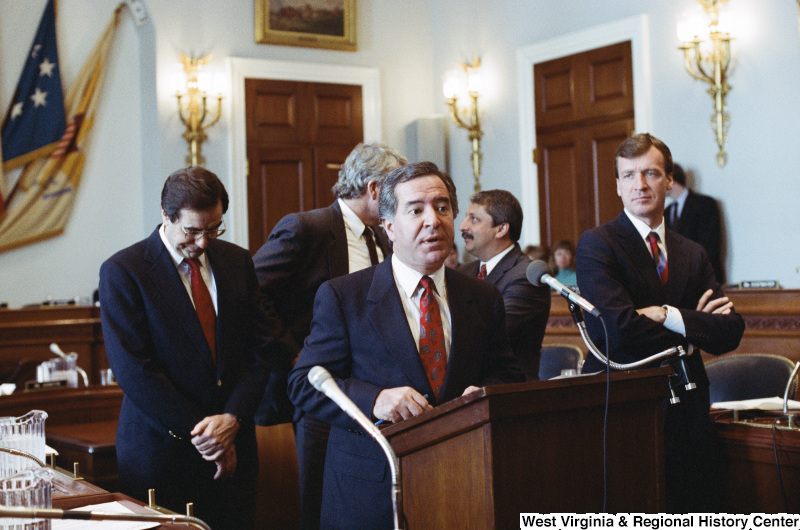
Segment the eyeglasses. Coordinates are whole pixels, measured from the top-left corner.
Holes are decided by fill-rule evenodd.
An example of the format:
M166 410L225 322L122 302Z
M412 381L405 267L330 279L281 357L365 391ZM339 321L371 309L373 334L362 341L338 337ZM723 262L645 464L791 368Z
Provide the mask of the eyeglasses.
M224 220L222 220L219 227L212 229L207 230L191 228L186 228L181 224L181 228L186 237L194 238L192 239L198 240L205 236L210 239L216 239L226 231Z

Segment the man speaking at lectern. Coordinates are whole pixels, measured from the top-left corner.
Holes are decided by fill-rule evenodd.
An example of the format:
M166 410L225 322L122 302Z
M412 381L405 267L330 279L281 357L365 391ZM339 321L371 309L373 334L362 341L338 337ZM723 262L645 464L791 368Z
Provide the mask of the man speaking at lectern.
M378 265L325 282L317 292L310 334L289 379L289 396L306 413L332 425L326 460L321 522L323 528L391 528L392 516L389 467L383 450L335 404L313 387L306 377L313 366L320 365L327 369L343 392L373 421L395 422L418 415L435 405L472 391L479 385L524 381L524 377L508 347L504 323L505 314L502 297L493 285L461 274L443 266L454 241L454 218L457 212L456 191L451 179L428 161L396 168L383 182L380 192L380 213L385 230L393 244L393 255Z
M615 154L616 187L625 209L615 220L587 231L580 238L576 253L577 279L581 294L601 312L608 329L608 345L599 319L586 315L586 325L590 336L602 353L608 349L610 359L618 363L630 363L678 345L695 348L687 360L690 378L697 386L696 390L678 392L679 405L665 405L666 509L671 513L715 512L717 507L710 503L719 498L714 483L718 456L713 425L709 418L709 383L698 348L715 355L725 353L737 348L744 330L744 322L715 280L714 272L703 247L664 227L664 199L673 182L673 163L669 148L660 140L648 134L637 134L625 140ZM605 365L590 354L583 368L584 373L605 370Z

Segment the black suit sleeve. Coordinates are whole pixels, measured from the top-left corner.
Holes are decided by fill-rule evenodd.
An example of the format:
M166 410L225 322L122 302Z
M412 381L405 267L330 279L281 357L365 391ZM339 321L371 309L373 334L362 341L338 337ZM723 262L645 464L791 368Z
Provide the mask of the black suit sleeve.
M202 409L180 389L176 387L156 349L162 338L151 333L148 308L136 281L123 264L111 259L103 263L100 271L99 294L101 302L101 317L106 353L120 387L125 389L125 397L133 402L138 409L154 417L163 428L188 438L193 427L206 416Z
M282 324L279 334L284 342L298 355L302 346L302 340L298 340L298 332L294 328L302 325L301 321L292 322L287 309L281 310L278 304L282 301L288 308L294 305L286 301L287 297L298 296L291 291L293 286L297 287L298 277L304 257L308 258L304 243L303 227L297 216L289 215L280 220L266 241L253 257L253 261L261 295L261 303L270 318L279 319ZM309 299L308 306L312 305Z
M353 364L351 339L357 341L360 337L350 337L347 320L340 298L340 293L336 291L326 281L318 290L314 305L314 317L310 334L296 363L289 375L289 396L293 404L312 416L331 424L346 428L352 427L352 421L336 404L314 388L308 380L308 373L316 364L328 370L339 387L359 408L368 418L372 418L374 403L383 387L352 376Z
M582 234L576 249L576 274L581 295L597 307L605 321L608 334L608 352L625 352L628 358L611 358L620 362L630 362L664 350L679 344L686 346L686 339L679 334L668 330L662 325L644 316L638 314L636 309L655 304L642 296L642 292L631 291L630 278L640 274L606 239L604 233L594 230ZM605 350L604 336L598 322L592 316L586 316L586 323L594 341L601 351Z

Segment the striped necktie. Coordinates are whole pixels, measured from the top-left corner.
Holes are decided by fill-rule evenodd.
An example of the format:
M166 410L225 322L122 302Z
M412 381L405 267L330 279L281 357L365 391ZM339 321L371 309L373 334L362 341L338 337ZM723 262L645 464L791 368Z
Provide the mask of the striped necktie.
M662 285L666 285L668 278L668 266L666 254L660 251L658 244L660 239L658 234L654 230L648 234L647 239L649 243L651 253L656 264L656 269L661 280Z

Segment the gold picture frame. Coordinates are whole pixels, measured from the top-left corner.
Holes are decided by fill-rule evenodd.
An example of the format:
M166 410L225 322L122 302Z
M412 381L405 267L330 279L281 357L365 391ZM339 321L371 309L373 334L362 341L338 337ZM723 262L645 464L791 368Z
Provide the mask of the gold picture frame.
M257 43L312 47L319 48L352 51L356 51L356 0L255 0L255 39Z

